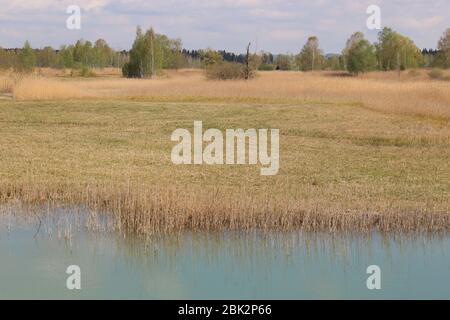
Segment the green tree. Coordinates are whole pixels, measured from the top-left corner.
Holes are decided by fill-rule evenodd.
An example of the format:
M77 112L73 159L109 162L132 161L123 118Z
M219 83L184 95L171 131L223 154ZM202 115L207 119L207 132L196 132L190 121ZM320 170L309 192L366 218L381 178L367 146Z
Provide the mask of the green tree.
M72 46L62 46L59 51L58 54L59 65L64 68L73 68L75 63L74 58L74 47Z
M94 50L92 43L89 41L85 41L82 39L77 41L73 49L73 56L76 67L80 68L83 66L92 67L95 65Z
M185 60L183 55L181 51L182 51L182 43L180 39L171 39L164 35L156 34L156 42L158 49L159 47L162 63L162 69L177 69L181 68L185 64Z
M147 77L155 77L163 67L172 68L176 63L178 54L181 54L181 41L170 39L164 35L156 34L152 28L151 28L144 34L139 26L136 32L136 37L131 50L129 62L124 65L122 69L124 77L136 77L140 78Z
M326 57L325 64L325 68L329 70L337 71L339 70L343 70L343 68L342 55L335 54L331 54Z
M121 68L123 67L125 63L127 63L129 57L127 52L125 51L113 51L112 67Z
M320 50L318 37L313 36L309 37L307 42L302 49L301 53L297 57L297 64L302 71L318 70L322 69L323 61L323 55L321 50Z
M40 67L51 67L53 68L58 66L58 57L56 51L51 47L48 46L38 51L37 56L37 65Z
M347 39L346 45L342 52L342 56L344 63L344 68L347 69L348 55L350 48L356 43L363 39L364 39L364 34L361 32L356 32L352 34L348 40Z
M438 58L439 64L440 64L445 68L449 68L450 66L450 28L444 32L438 43L438 51L439 49Z
M114 52L113 51L108 45L106 41L102 39L98 39L94 44L92 56L93 56L93 65L100 68L104 68L111 65L112 64Z
M146 32L145 37L146 51L146 55L144 59L144 73L150 75L152 78L156 76L159 70L163 68L164 62L164 51L163 45L161 42L161 37L154 32L153 28L151 28Z
M85 54L84 51L84 40L80 39L82 40L78 40L74 46L73 51L73 56L74 62L79 63L77 64L82 64L82 62L84 59Z
M27 41L26 41L19 55L19 61L17 68L19 71L26 72L32 72L34 69L36 65L36 56L34 51L31 47L29 42Z
M378 62L381 69L384 70L403 70L409 68L416 68L422 63L422 55L420 49L416 46L412 40L396 32L389 28L385 28L379 33L378 42L376 45Z
M368 71L375 70L377 62L375 48L370 42L363 38L355 42L354 41L349 49L348 47L347 56L347 68L350 73L355 74L363 73Z
M207 50L203 51L200 52L200 56L203 63L206 68L207 68L221 62L223 59L222 55L218 52L212 49L208 48Z
M138 25L136 32L136 36L134 42L130 51L130 57L129 62L124 65L122 70L125 77L135 77L140 78L144 77L144 72L143 61L145 54L145 41L144 36L141 29Z
M293 69L294 61L292 60L294 60L292 56L288 54L281 54L277 56L275 60L277 70L288 71Z

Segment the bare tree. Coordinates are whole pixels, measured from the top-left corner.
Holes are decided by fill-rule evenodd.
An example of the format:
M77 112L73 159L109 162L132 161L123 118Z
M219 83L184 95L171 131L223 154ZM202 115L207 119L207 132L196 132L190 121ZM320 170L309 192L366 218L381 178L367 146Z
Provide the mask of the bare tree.
M245 64L244 75L245 80L248 80L250 77L251 70L250 63L250 49L251 43L249 43L247 47L246 54Z

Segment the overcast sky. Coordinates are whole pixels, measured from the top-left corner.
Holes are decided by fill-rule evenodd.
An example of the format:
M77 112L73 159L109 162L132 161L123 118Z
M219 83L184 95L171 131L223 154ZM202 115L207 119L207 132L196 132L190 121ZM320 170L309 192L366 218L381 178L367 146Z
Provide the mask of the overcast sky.
M238 0L28 0L0 0L0 47L13 47L22 46L24 41L28 39L33 47L41 47L47 45L58 47L62 44L72 43L77 39L82 38L92 41L103 37L114 49L129 49L134 38L136 25L141 25L144 29L152 25L158 33L164 33L171 37L182 39L184 47L189 49L209 47L237 52L242 52L247 42L257 43L258 50L264 50L276 53L298 52L310 34L319 37L321 46L326 53L340 52L350 34L355 31L363 31L372 42L376 39L377 30L368 30L366 26L367 15L366 8L373 3L381 7L382 26L389 26L413 39L419 47L435 48L438 40L444 31L450 27L450 0ZM67 30L66 23L68 16L66 10L69 5L79 5L82 9L81 30Z

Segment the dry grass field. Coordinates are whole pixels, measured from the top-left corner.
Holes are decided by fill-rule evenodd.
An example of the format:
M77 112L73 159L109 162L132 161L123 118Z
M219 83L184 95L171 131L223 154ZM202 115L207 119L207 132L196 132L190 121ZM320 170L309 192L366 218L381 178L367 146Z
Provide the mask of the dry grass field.
M450 81L434 80L429 79L425 71L403 72L400 78L395 72L382 73L376 72L358 77L346 77L336 73L268 72L261 72L254 81L207 81L200 70L183 70L166 72L160 79L153 80L129 79L119 78L119 71L110 69L102 71L93 71L100 77L88 78L70 77L67 72L61 71L39 70L34 76L0 75L0 92L10 94L15 100L22 101L82 99L103 99L172 102L226 102L271 104L288 103L318 103L339 102L356 104L369 109L389 113L409 114L435 118L450 119Z
M54 204L81 205L113 214L121 230L142 233L184 230L247 229L299 229L329 231L450 231L450 82L430 80L424 75L369 74L358 78L344 77L331 73L266 72L251 81L207 81L199 71L181 70L155 80L138 80L122 79L111 74L87 79L45 73L27 77L4 75L0 78L0 90L5 98L0 100L0 198L2 203ZM280 172L274 177L261 177L257 166L175 166L170 162L171 134L177 128L192 129L194 120L202 120L204 128L280 128Z

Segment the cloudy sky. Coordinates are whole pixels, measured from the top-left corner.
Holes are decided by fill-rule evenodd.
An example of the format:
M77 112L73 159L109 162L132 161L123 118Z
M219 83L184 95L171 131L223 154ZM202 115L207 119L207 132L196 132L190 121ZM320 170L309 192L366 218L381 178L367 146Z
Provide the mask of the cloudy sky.
M363 31L370 40L376 40L377 30L368 30L366 26L367 15L366 10L369 5L375 4L381 8L382 26L389 26L413 39L419 47L435 48L439 38L446 28L450 28L450 0L444 0L66 0L0 0L0 47L21 47L27 38L35 48L50 45L57 47L62 44L71 43L80 38L93 41L98 38L104 38L114 49L129 49L133 40L137 24L145 28L152 26L159 32L174 38L182 38L184 47L189 49L210 47L238 52L242 52L246 44L251 41L257 45L258 50L264 50L276 53L298 52L309 35L317 35L325 52L340 52L350 34L355 31ZM67 30L66 23L68 16L66 10L69 5L78 5L82 9L81 30Z

